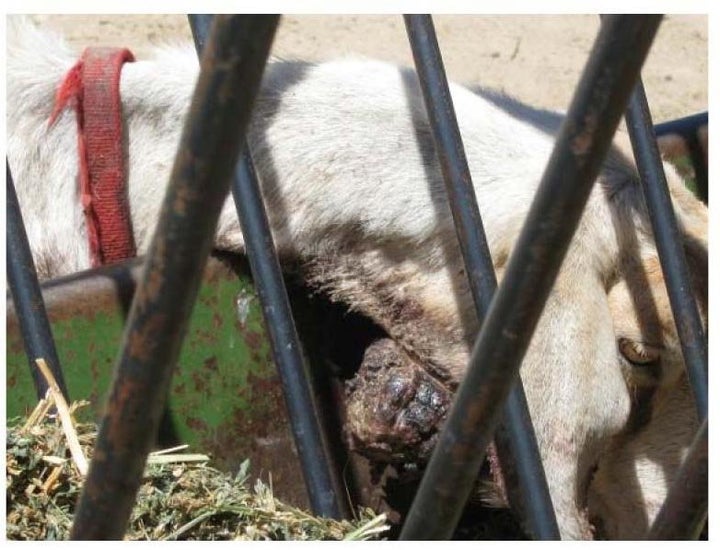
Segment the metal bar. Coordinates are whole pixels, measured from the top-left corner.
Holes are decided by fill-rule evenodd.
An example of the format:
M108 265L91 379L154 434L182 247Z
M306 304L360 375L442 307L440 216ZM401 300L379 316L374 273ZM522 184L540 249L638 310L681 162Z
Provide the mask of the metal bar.
M659 15L625 16L612 15L604 20L570 107L518 241L511 256L505 276L496 293L475 345L465 378L460 387L401 533L401 539L446 539L451 536L473 485L486 448L496 427L503 403L516 379L522 360L555 278L638 75L661 20Z
M497 286L493 265L461 137L437 39L431 16L427 15L405 15L404 19L425 104L443 176L461 250L468 272L468 277L479 320L484 317Z
M201 69L156 230L147 257L141 282L136 291L115 370L115 379L101 424L92 462L77 508L71 534L71 539L120 539L126 529L151 444L156 434L170 382L197 293L203 268L211 248L218 217L227 196L233 167L237 158L280 16L218 16L214 22L210 40L202 58Z
M196 50L200 57L207 42L214 17L212 14L188 14L188 19Z
M697 133L698 128L708 125L709 117L708 112L704 112L674 120L661 123L654 126L654 132L657 137L668 135L676 134L686 138Z
M272 352L281 380L289 417L312 509L318 515L335 518L348 517L348 507L344 494L333 474L333 463L321 421L312 385L312 378L303 354L275 250L265 209L250 155L246 147L241 161L236 167L232 190L242 229L249 263L262 308Z
M9 164L6 157L7 217L7 272L8 282L19 321L25 349L38 399L44 398L49 386L35 364L35 359L44 358L67 401L69 396L61 368L38 280L36 270L15 189Z
M304 357L289 302L252 159L246 142L241 158L236 167L231 189L237 210L249 263L262 308L272 352L282 383L290 421L312 509L318 515L337 518L347 517L349 509L344 493L333 472L333 464L311 383L312 377ZM202 51L204 39L212 19L212 15L188 15L198 52Z
M656 140L653 131L651 117L642 81L639 79L627 106L626 121L638 169L666 285L684 358L695 400L699 420L706 418L708 405L707 374L708 363L707 348L707 339L693 294L681 239Z
M480 327L486 315L497 286L497 281L456 117L431 15L405 15L404 19L444 179L457 234ZM522 383L518 377L505 404L503 418L518 479L519 500L523 505L528 527L535 538L541 540L558 540L560 536L546 479Z
M670 489L663 505L653 523L648 538L654 540L697 540L700 536L707 518L708 510L708 421L707 416L701 426L679 471Z

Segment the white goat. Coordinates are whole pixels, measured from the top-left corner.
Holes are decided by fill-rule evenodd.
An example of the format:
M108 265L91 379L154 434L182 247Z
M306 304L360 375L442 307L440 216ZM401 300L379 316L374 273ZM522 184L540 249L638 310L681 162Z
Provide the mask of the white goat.
M375 61L348 59L318 64L276 61L268 65L248 135L280 255L304 262L308 280L336 299L375 320L416 362L452 384L462 379L477 326L421 95L413 72ZM623 319L640 319L630 294L609 302L608 293L624 281L640 282L650 269L654 275L632 289L651 299L664 292L662 277L652 270L657 257L635 168L619 148L613 149L599 177L530 346L521 373L563 538L591 538L589 515L595 515L618 536L641 536L633 527L639 514L649 524L671 480L638 471L636 498L627 504L623 477L633 465L649 461L671 473L678 465L666 455L688 445L696 422L690 406L661 421L673 424L675 433L656 423L652 436L635 439L628 432L636 386L652 383L667 389L679 384L682 361L669 311L660 309L663 331L649 342L644 331L623 331ZM77 186L76 126L74 113L67 112L47 128L56 87L77 57L60 39L9 17L7 83L8 156L34 257L42 277L49 278L89 268L89 253ZM495 267L500 278L554 144L552 136L461 86L450 86ZM121 90L128 144L130 204L138 254L148 249L198 70L195 51L189 46L184 49L160 49L152 60L127 64L122 71ZM671 168L666 166L678 218L689 254L707 258L707 210L687 192ZM243 251L243 241L234 207L229 200L220 217L215 245L226 250ZM661 355L662 374L656 380L635 371L633 352ZM589 483L598 464L603 476L592 481L595 509L587 510ZM706 300L707 279L698 283L700 300ZM635 345L618 347L619 334ZM614 469L616 459L623 461L623 468Z

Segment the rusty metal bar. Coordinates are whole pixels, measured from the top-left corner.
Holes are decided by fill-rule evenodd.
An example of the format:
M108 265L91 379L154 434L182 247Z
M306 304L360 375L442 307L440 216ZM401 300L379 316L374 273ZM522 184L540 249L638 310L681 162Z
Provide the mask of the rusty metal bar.
M401 533L401 539L448 539L453 533L464 505L471 491L487 446L497 425L502 406L516 379L524 355L551 288L638 75L661 20L659 15L612 15L604 20L571 104L518 241L511 256L505 276L496 293L473 350L468 370L458 392Z
M115 369L115 379L101 424L92 462L77 508L71 534L71 539L121 539L126 529L151 444L156 434L172 375L198 289L203 267L210 251L219 214L227 196L233 167L237 158L280 16L218 16L214 21L210 40L202 58L201 69L158 223L146 260L142 280L135 294L120 353Z
M497 286L497 281L456 117L431 15L405 15L404 19L444 179L457 234L479 323L485 318ZM558 527L522 383L519 378L511 390L504 409L503 419L518 478L518 489L527 525L537 540L556 540L560 538Z
M6 258L8 283L19 321L25 349L38 399L45 397L48 385L35 364L35 359L42 358L46 361L66 400L68 399L68 391L65 383L45 307L16 192L9 164L6 158L7 218L7 254Z
M654 540L697 540L700 536L707 518L708 510L708 420L706 416L693 442L689 451L671 486L664 503L653 523L648 538Z
M707 416L708 398L708 362L707 339L693 294L690 277L669 191L652 125L651 117L642 81L639 79L627 106L626 121L655 239L657 249L689 378L695 399L697 413L700 421Z
M349 509L343 490L334 473L334 466L313 391L311 375L301 347L275 248L253 161L246 142L236 168L231 188L238 214L252 275L262 308L271 348L282 384L289 417L312 509L316 514L333 518L347 517ZM212 20L212 15L188 15L197 50L201 53L207 32Z

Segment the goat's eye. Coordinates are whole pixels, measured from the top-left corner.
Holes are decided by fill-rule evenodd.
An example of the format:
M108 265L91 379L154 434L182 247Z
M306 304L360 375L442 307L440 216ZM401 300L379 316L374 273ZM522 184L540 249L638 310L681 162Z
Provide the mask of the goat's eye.
M624 338L620 338L618 342L620 353L631 363L639 365L647 365L655 363L660 359L660 348Z

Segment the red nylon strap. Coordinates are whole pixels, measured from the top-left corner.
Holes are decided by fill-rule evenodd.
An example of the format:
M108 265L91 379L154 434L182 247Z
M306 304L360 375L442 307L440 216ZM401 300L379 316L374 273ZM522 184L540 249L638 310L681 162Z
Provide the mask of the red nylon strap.
M126 172L123 154L122 116L119 86L121 69L125 62L134 61L132 53L125 48L86 48L81 59L67 74L57 91L54 108L50 120L51 126L60 112L71 102L77 114L80 192L90 247L91 262L94 267L124 260L136 256L136 251L132 229L129 205L125 186Z

